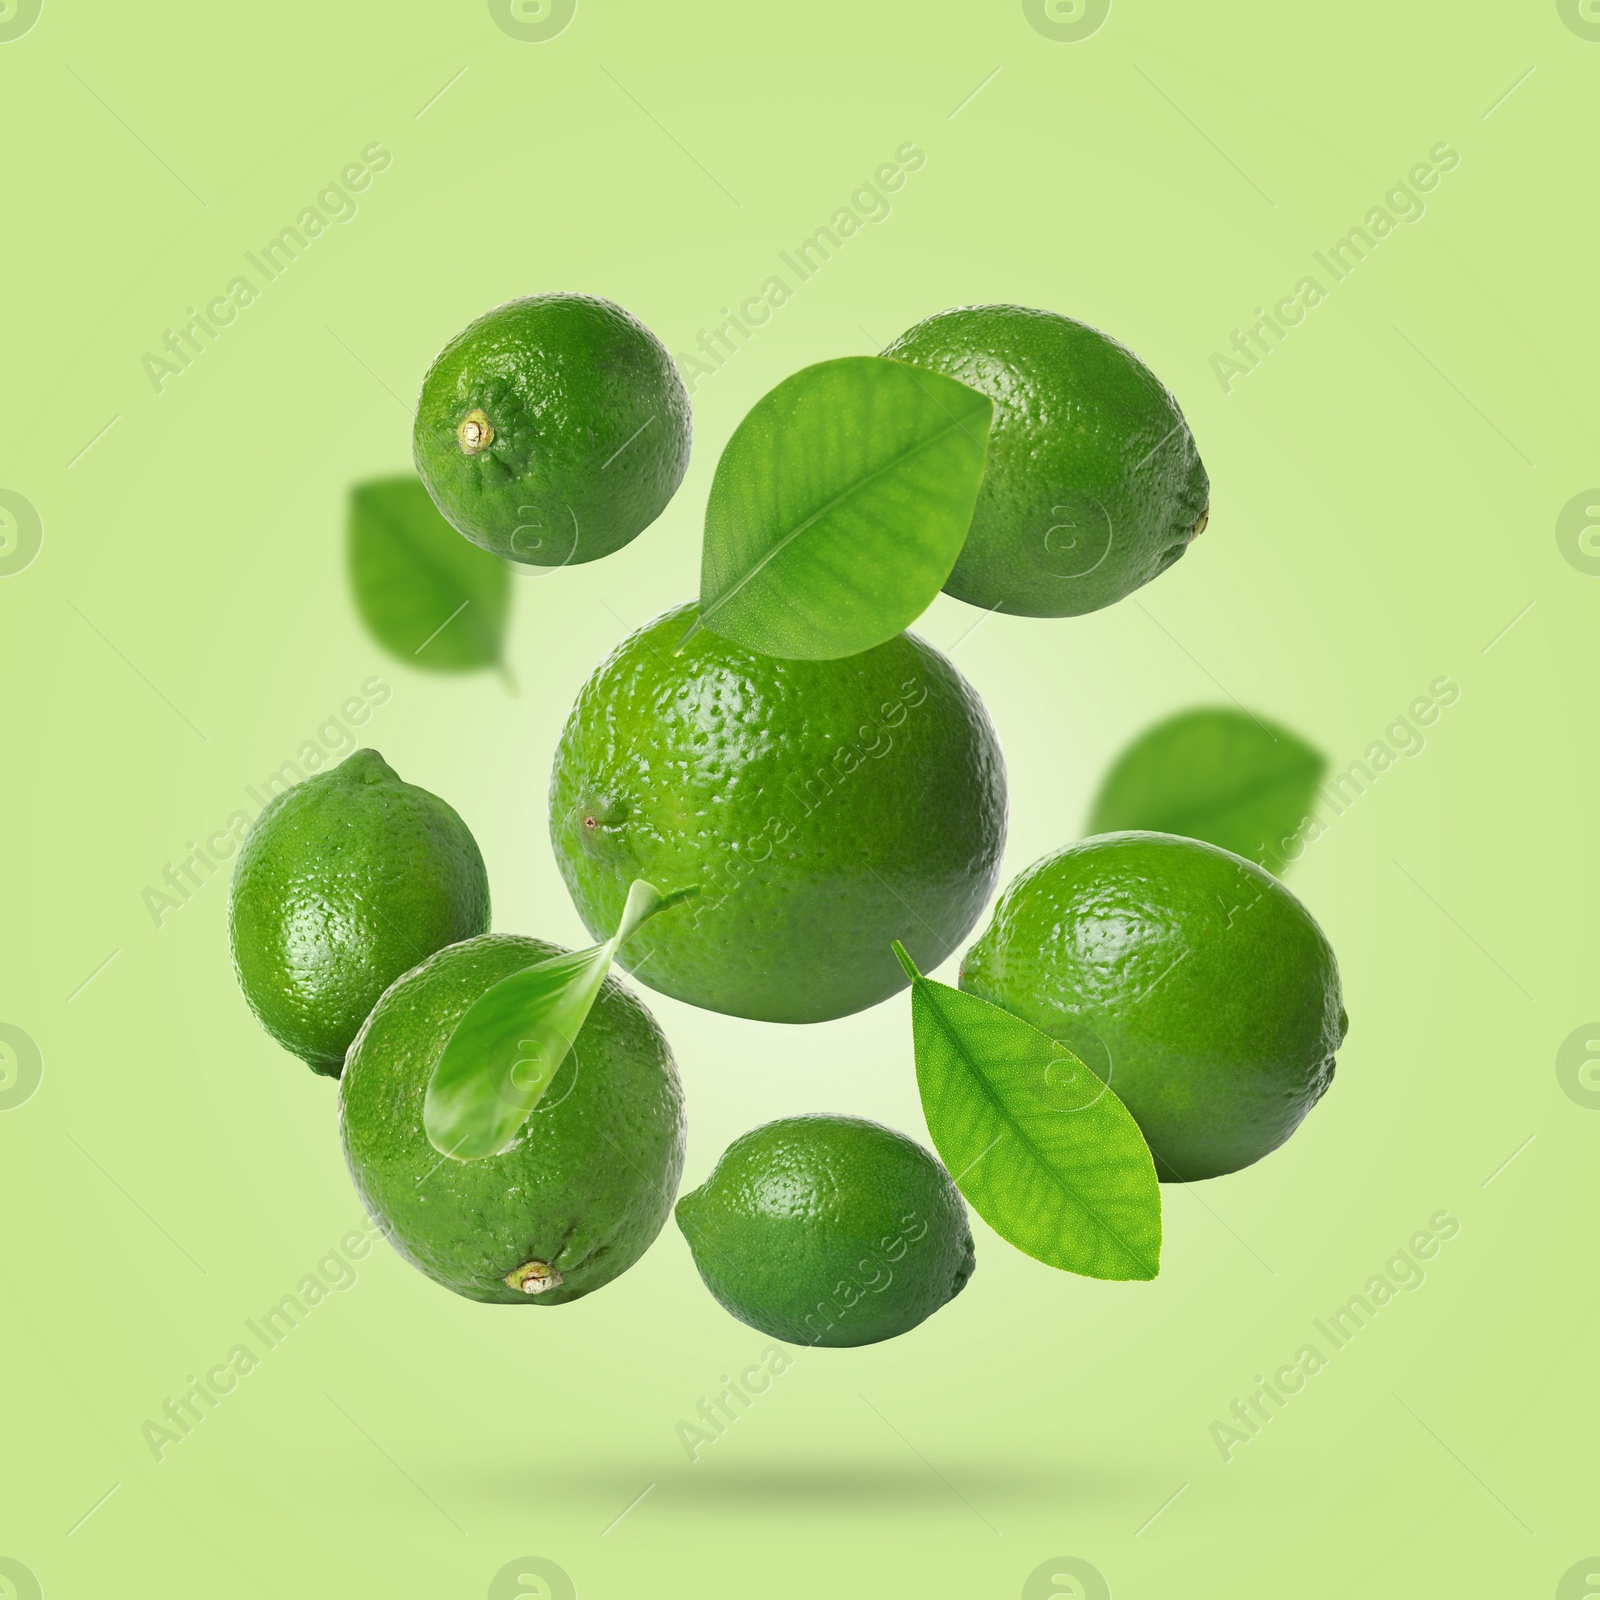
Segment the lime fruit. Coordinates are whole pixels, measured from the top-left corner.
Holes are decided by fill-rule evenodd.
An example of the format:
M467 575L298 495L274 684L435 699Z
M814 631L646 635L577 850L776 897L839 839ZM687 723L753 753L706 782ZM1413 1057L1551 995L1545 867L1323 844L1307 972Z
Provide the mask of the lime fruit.
M557 946L529 938L489 934L443 949L395 983L380 1000L352 1047L340 1088L340 1131L347 1163L362 1201L402 1255L433 1280L467 1298L493 1303L555 1305L579 1298L613 1280L641 1257L666 1222L681 1175L685 1129L682 1091L668 1044L650 1013L617 979L609 977L563 1064L510 1147L486 1160L460 1161L439 1154L424 1132L423 1111L428 1082L456 1025L489 988L514 973L564 952Z
M1020 874L999 899L991 925L962 958L960 986L1006 1009L1072 1049L1117 1093L1144 1133L1162 1179L1193 1182L1250 1165L1282 1144L1327 1089L1347 1026L1336 959L1320 927L1293 894L1261 867L1219 847L1167 834L1133 831L1092 837L1048 856Z
M228 916L233 963L240 987L259 1021L277 1041L323 1075L338 1076L348 1046L375 1002L394 979L445 945L486 931L490 920L490 894L483 859L465 823L447 803L426 790L403 782L376 751L363 748L329 772L314 775L273 798L259 816L240 851L231 885Z
M582 689L556 751L550 794L550 826L556 858L584 923L600 939L617 926L631 881L642 877L665 888L698 883L702 892L677 917L643 928L617 958L650 987L704 1008L767 1021L812 1022L848 1015L889 997L908 982L889 945L899 937L925 971L942 961L972 926L995 884L1005 831L1005 779L999 745L979 698L942 655L908 633L858 655L821 662L754 655L704 629L676 654L696 612L686 605L659 617L622 642Z
M1060 314L1009 305L955 307L923 320L889 346L884 355L948 375L990 396L995 405L986 472L967 540L944 591L974 605L1018 615L1059 617L1093 612L1125 597L1173 564L1203 529L1209 513L1209 482L1195 443L1175 399L1135 354L1103 332Z
M683 477L690 455L692 419L688 397L672 357L652 332L623 308L595 296L550 292L509 302L479 317L445 346L425 375L415 417L413 444L416 467L441 512L466 538L507 559L546 568L593 561L625 546L662 513Z
M913 1139L873 1121L838 1115L806 1115L778 1120L742 1135L729 1146L706 1183L677 1202L676 1216L709 1291L733 1316L769 1335L796 1344L844 1347L875 1343L910 1331L959 1293L974 1270L974 1247L962 1198L942 1165Z

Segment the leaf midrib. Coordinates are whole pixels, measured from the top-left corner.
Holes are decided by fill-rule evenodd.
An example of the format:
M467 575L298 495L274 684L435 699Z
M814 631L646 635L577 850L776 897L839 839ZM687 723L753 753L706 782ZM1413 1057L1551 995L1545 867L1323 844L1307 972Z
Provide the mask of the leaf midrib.
M931 1008L941 1028L954 1045L957 1053L991 1105L1028 1151L1036 1166L1043 1170L1052 1184L1071 1198L1092 1223L1114 1239L1129 1257L1141 1266L1150 1268L1152 1277L1159 1271L1159 1260L1152 1265L1144 1253L1131 1244L1085 1200L1079 1190L1045 1161L1010 1111L996 1096L994 1090L963 1047L962 1038L945 1017L937 1000L930 999ZM922 977L918 982L926 984L931 981Z
M876 480L955 431L965 432L964 421L954 419L915 444L898 453L873 471L855 481L801 521L775 544L725 593L699 614L702 623L730 602L797 538L843 502Z

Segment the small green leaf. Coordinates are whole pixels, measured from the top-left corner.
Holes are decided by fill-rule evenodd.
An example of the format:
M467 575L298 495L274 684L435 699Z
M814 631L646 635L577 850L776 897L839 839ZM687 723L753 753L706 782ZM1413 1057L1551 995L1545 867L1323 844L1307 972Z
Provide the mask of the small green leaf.
M699 624L761 654L827 660L857 653L895 637L929 605L949 576L967 534L984 469L993 404L988 397L953 379L878 357L848 357L804 368L764 396L737 427L716 468L706 515Z
M424 1100L424 1128L432 1145L443 1154L465 1161L489 1158L508 1147L551 1083L582 1028L600 992L616 951L647 919L699 892L696 885L664 895L645 880L634 880L615 936L604 944L558 956L506 977L481 996L457 1024L431 1076Z
M1009 1243L1048 1265L1091 1277L1122 1280L1155 1278L1160 1268L1161 1194L1151 1154L1135 1121L1117 1097L1073 1052L1009 1013L978 997L922 977L898 941L892 947L912 980L913 1028L918 1085L929 1132L943 1162L974 1209Z
M1106 776L1092 808L1089 833L1139 829L1177 834L1216 844L1279 874L1309 813L1313 797L1327 769L1325 756L1286 728L1229 708L1199 708L1177 714L1149 728L1122 752Z
M377 644L407 665L444 674L503 667L504 638L510 604L511 576L503 560L466 540L443 519L419 479L411 475L357 484L349 494L348 561L355 608Z

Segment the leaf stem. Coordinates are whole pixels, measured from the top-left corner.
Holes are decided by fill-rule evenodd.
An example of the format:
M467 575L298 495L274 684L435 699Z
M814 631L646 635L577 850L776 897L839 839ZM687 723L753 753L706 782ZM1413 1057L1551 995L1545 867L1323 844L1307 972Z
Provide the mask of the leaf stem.
M891 948L910 979L914 983L922 977L920 973L899 940L892 940Z

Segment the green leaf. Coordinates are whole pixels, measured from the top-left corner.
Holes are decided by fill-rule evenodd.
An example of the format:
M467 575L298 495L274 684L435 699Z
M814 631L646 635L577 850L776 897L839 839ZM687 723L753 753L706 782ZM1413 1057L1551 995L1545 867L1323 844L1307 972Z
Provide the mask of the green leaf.
M1222 846L1279 874L1310 811L1312 800L1328 766L1324 755L1284 727L1229 708L1200 708L1180 713L1149 728L1124 750L1104 779L1089 821L1089 833L1141 829L1178 834Z
M759 654L827 660L855 654L896 636L928 606L947 580L966 537L984 470L993 405L988 397L948 377L877 357L848 357L811 366L791 376L761 399L736 429L716 467L706 517L698 623Z
M1121 1280L1154 1278L1160 1269L1161 1199L1154 1163L1138 1126L1116 1095L1069 1049L988 1001L921 976L897 940L894 950L911 979L916 1070L925 1119L941 1159L972 1206L995 1231L1019 1249L1050 1266L1088 1276Z
M503 667L503 654L512 578L503 560L466 540L445 521L417 477L403 476L357 484L349 493L348 562L355 609L379 646L410 666L431 672L455 673Z
M602 945L557 956L506 977L483 994L459 1021L432 1073L424 1099L424 1128L432 1145L442 1153L464 1161L485 1159L506 1150L537 1105L575 1042L600 992L616 951L647 919L699 892L696 885L664 895L645 880L633 881L620 924L613 938Z

